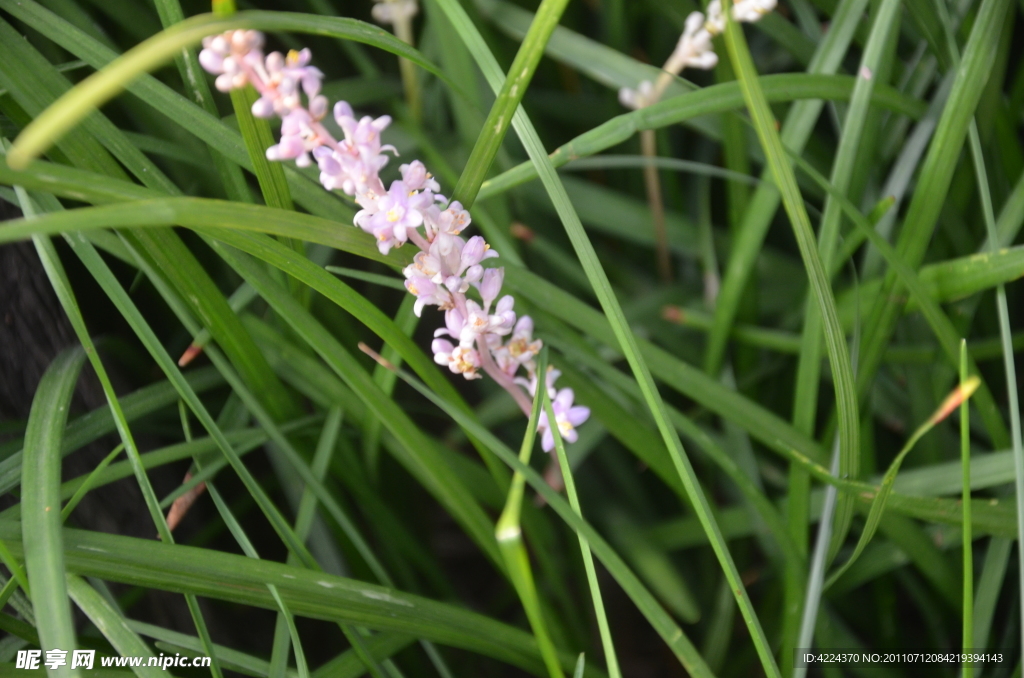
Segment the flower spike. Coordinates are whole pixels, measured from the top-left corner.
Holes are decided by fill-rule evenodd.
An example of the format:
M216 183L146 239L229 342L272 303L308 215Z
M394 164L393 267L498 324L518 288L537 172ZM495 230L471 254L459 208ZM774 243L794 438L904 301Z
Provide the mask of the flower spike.
M534 325L530 316L517 316L512 295L501 295L505 269L483 267L484 260L499 257L482 236L462 237L473 220L463 205L440 194L441 186L419 159L399 166L400 177L386 187L378 174L398 152L393 146L382 143L382 134L392 122L389 116L358 118L348 102L338 101L332 109L321 92L322 72L310 65L313 56L308 49L263 55L264 36L256 31L234 30L204 39L199 61L208 72L217 75L216 86L221 92L252 85L261 96L252 107L253 115L264 118L275 116L282 118L281 139L265 151L269 160L293 160L302 168L317 162L321 184L329 191L339 190L352 197L361 208L353 219L354 225L372 235L383 255L412 241L419 250L404 271L406 289L417 298L413 309L418 317L428 305L444 311L444 326L435 331L431 347L435 362L468 379L479 379L484 372L507 390L528 417L539 376L534 358L542 348L542 341L533 338ZM573 389L556 390L554 383L560 373L551 368L543 379L553 402L557 425L564 440L576 441L575 429L589 418L589 408L575 405ZM383 22L416 11L414 0L388 0L374 5L374 16ZM539 426L545 451L553 449L553 436L544 415ZM330 111L344 136L338 140L320 123ZM653 95L651 83L644 83L634 97L637 102ZM475 288L480 302L466 295ZM759 7L774 0L757 0Z

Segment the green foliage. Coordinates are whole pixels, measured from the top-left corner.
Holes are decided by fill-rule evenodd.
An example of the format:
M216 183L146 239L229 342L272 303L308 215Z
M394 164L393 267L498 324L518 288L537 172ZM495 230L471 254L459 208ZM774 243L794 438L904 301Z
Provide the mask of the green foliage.
M214 678L226 670L263 678L504 675L506 664L539 676L794 676L793 647L1019 648L1024 558L1012 556L1024 533L1024 465L1014 351L1022 349L1024 150L1017 130L1024 93L1018 7L1008 1L788 0L756 24L727 23L715 76L687 69L653 106L626 112L616 90L658 78L693 2L430 0L395 35L371 22L370 3L261 1L240 10L161 0L154 3L0 0L0 198L22 213L0 226L0 247L29 240L78 345L52 357L21 419L0 420L0 629L0 664L20 648L96 648L101 656L210 655ZM492 380L464 381L435 365L428 348L440 315L430 306L418 318L401 276L413 246L382 255L372 238L350 224L359 204L319 186L317 169L266 160L279 128L250 114L254 91L215 92L194 51L202 37L238 26L265 31L272 49L311 47L329 95L351 96L357 114L392 115L386 137L402 154L385 171L420 157L497 251L518 313L532 316L548 363L592 414L569 445L556 425L551 456L535 450L540 415L556 420L550 394L539 388L530 417ZM127 478L150 539L106 533L91 517L90 501L116 497ZM151 623L137 600L149 589L184 597L188 628ZM218 636L241 618L263 642L234 646ZM1011 649L1003 666L965 667L964 675L1011 676L1022 657ZM664 206L651 205L643 182L658 175ZM939 407L947 393L975 389L957 410ZM663 208L668 242L660 250L651 217ZM664 282L653 264L667 253L675 282ZM658 158L640 155L639 132L656 141ZM164 518L194 500L183 523ZM71 397L81 383L91 412Z

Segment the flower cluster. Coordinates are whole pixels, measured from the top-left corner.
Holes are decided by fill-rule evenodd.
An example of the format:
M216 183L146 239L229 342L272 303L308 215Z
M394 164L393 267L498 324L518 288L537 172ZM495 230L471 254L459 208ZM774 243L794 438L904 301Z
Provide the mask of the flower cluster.
M435 362L468 379L477 379L484 371L509 392L528 416L539 379L534 359L543 344L534 338L532 318L515 314L513 297L501 294L505 269L484 267L485 260L498 257L481 236L464 237L460 234L471 224L471 216L461 203L441 195L439 183L418 159L399 167L400 177L386 186L378 174L398 151L392 146L382 144L381 133L391 124L390 116L357 118L349 104L339 100L331 112L344 137L337 140L321 122L328 114L329 102L320 93L323 74L310 64L310 50L263 54L263 35L255 31L234 30L204 39L200 62L206 70L216 75L216 86L222 92L252 84L261 97L251 107L255 117L279 116L282 120L281 140L265 152L270 160L294 159L299 166L308 166L315 160L320 171L320 183L328 190L340 190L353 198L360 208L353 223L374 237L381 254L412 241L420 250L404 270L406 289L416 297L415 310L418 317L425 306L436 306L444 312L444 326L435 331L432 346ZM574 405L574 390L554 388L558 370L549 370L545 380L561 436L572 443L577 437L575 429L589 417L589 408ZM541 417L542 447L549 452L555 443L546 416ZM399 2L387 2L376 7L399 6ZM474 289L479 301L468 295Z
M636 89L622 88L619 92L620 102L628 108L639 109L652 105L660 99L671 79L687 67L708 70L717 66L718 57L713 48L712 39L725 30L725 21L720 0L712 0L707 7L707 15L694 11L687 17L682 35L675 49L663 67L664 72L656 84L643 80ZM739 0L732 5L732 17L736 22L753 23L776 7L777 0Z

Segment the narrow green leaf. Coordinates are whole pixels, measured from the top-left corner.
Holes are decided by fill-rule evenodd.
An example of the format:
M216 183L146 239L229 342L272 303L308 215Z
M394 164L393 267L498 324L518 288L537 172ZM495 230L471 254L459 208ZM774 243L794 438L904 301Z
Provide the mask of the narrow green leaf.
M774 161L768 154L780 151L783 145L802 153L822 109L823 101L800 101L789 110L780 132L775 129L776 121L769 108L742 34L727 28L725 38L732 65L768 164L764 174L774 178L777 188L764 184L755 191L733 242L715 307L715 321L706 346L704 366L708 374L717 375L724 360L727 339L750 277L754 260L763 243L781 198L794 229L814 295L819 305L823 303L823 289L809 257L817 258L817 248L806 242L804 235L810 228L794 179L781 174L782 153ZM867 3L862 0L843 0L838 6L835 15L808 68L808 72L833 74L837 71ZM837 359L842 360L835 351L837 337L829 337L831 321L825 314L829 358L842 383L844 369L838 369ZM842 425L845 451L852 440L848 422ZM844 404L844 418L856 412ZM841 403L847 397L839 396Z
M140 657L147 658L156 656L130 627L127 621L117 609L82 578L68 573L66 579L69 594L76 604L122 657ZM165 670L158 666L148 666L145 660L142 664L132 667L132 671L140 678L156 678L165 675Z
M521 108L516 111L513 123L551 198L576 252L610 322L618 343L629 362L689 496L706 529L720 564L730 582L747 626L766 672L770 677L779 675L771 650L726 544L723 539L677 434L669 423L664 403L654 383L653 377L637 346L636 339L627 323L621 307L611 288L610 283L531 122ZM451 0L444 0L439 3L464 40L495 91L499 90L500 68L461 7Z
M103 473L110 464L125 448L122 442L110 452L89 474L84 481L80 483L72 496L67 502L62 510L62 521L66 521L68 517L74 510L85 494L101 484L100 479Z
M231 91L231 98L243 140L267 206L288 210L294 209L291 196L284 172L284 163L272 162L266 158L266 150L275 143L269 121L255 118L251 111L252 104L258 99L257 93L251 86Z
M129 91L137 95L155 111L182 126L185 131L196 136L231 161L252 170L240 133L216 116L195 104L151 76L143 75L128 86ZM118 58L118 54L58 16L32 0L0 0L0 7L96 68L101 69ZM302 175L293 167L284 167L291 190L299 203L315 215L333 217L353 213L343 201L323 190L317 182ZM324 26L330 31L331 21L324 21Z
M209 88L206 77L193 49L183 48L175 57L175 62L182 80L191 94L193 100L209 114L217 115L217 108ZM227 195L231 199L246 202L253 202L240 167L215 149L210 148L211 156ZM164 29L184 20L184 14L178 0L156 0L154 4ZM115 10L114 14L124 16L124 12Z
M156 639L158 648L166 645L198 654L204 651L203 645L198 638L135 620L127 620L128 625L139 634ZM261 678L267 678L269 674L269 661L220 645L214 645L215 655L222 665L226 668ZM326 663L311 674L315 678L357 678L365 673L365 665L357 658L352 650L347 650ZM400 651L409 645L413 640L409 635L390 633L381 633L365 640L366 646L376 660L382 660ZM298 678L294 669L288 669L285 675L289 678Z
M557 169L574 160L596 154L628 139L639 131L670 126L704 115L739 110L744 104L739 82L728 82L714 85L667 99L649 107L617 116L560 146L550 154L552 163ZM847 101L851 97L856 80L848 76L813 74L776 74L759 77L768 102L777 103L808 99ZM538 177L537 168L529 160L485 182L481 187L479 199L485 199ZM871 103L917 119L924 115L924 106L886 86L878 84L872 93Z
M917 181L917 185L896 244L896 253L913 270L922 262L946 195L971 121L993 62L999 41L997 35L1003 24L1009 3L1005 0L983 0L969 37L960 66L957 70L947 104L943 111ZM877 301L865 325L858 375L858 392L864 394L873 382L885 348L893 331L899 305L894 299L898 293L899 280L895 271L890 270L887 274ZM1008 435L1005 440L995 442L1000 448L1009 445Z
M549 39L566 7L568 0L542 0L512 64L483 126L454 192L454 198L461 201L467 209L471 207L476 198L485 175L497 154L509 125L528 87Z
M22 489L23 523L15 533L4 535L3 539L10 541L19 538L23 544L26 574L33 593L33 603L41 648L45 650L61 649L70 651L77 648L65 578L65 562L61 528L59 487L61 466L61 439L78 376L85 359L85 353L80 349L70 349L60 354L50 365L39 383L33 401L26 433L26 451L22 471ZM68 663L51 671L51 675L63 677L77 677L80 673Z
M8 569L12 576L5 585L5 590L8 586L12 586L13 593L13 585L20 586L22 590L27 597L31 597L30 589L25 571L19 562L15 559L6 545L0 540L0 560Z
M436 457L434 449L425 439L424 435L399 408L395 402L386 396L346 349L332 337L322 325L292 299L281 296L281 290L254 261L227 246L214 245L219 254L232 265L295 330L364 401L367 407L388 426L389 431L401 441L404 452L400 460L446 507L495 563L500 562L489 521L465 488ZM341 286L341 282L319 269L333 283ZM409 341L407 336L399 334L402 340Z
M298 406L289 396L250 337L236 314L229 306L223 294L196 258L172 229L159 228L125 232L123 236L174 288L210 333L250 389L254 392L276 421L282 421L298 416Z
M68 572L150 588L178 591L268 609L277 609L265 583L272 581L295 614L316 619L348 622L429 639L489 656L537 673L544 670L537 648L530 635L506 624L456 606L354 580L222 552L154 541L64 528L64 560ZM21 525L0 520L0 538L9 542L18 538ZM564 655L561 659L564 667L573 667L576 656ZM16 556L22 555L20 545L12 546Z
M974 650L973 638L974 624L973 617L974 605L973 546L971 513L970 438L970 423L969 402L965 399L960 406L960 433L962 470L963 534L962 547L963 569L962 594L963 598L962 609L962 647L964 653L969 654ZM964 389L969 377L967 355L967 344L965 339L961 344L960 389ZM962 673L963 678L972 678L974 673L973 662L963 662Z
M106 434L116 430L116 425L108 404L72 421L64 431L61 452L64 456ZM178 397L170 383L160 382L139 390L120 399L125 420L130 422L174 403ZM16 486L21 474L23 452L20 448L21 441L17 441L16 451L0 462L0 492L6 493ZM202 393L224 382L213 368L200 368L189 372L186 381L195 393Z
M840 473L841 477L856 478L859 467L859 422L857 394L850 356L843 331L840 325L828 277L818 252L817 243L781 139L775 127L775 120L759 85L755 68L741 28L731 18L729 5L726 1L723 11L728 18L726 29L726 43L756 130L795 234L823 324L827 351L833 375L839 420ZM836 514L837 528L833 544L843 539L853 512L853 503L847 498L839 501ZM719 305L716 309L716 321L724 318L729 324L716 323L716 330L731 325L731 318L718 314ZM707 366L713 366L716 353L709 349ZM714 329L708 340L716 347ZM729 264L732 270L735 259Z
M861 59L858 75L832 167L830 182L841 197L849 190L855 172L855 164L861 151L863 133L869 117L869 107L883 55L900 6L899 0L886 0L878 5L869 38ZM793 426L814 437L821 370L821 344L822 316L808 294L801 338L792 413ZM789 650L797 645L797 634L807 635L811 629L800 629L801 618L810 621L808 607L818 608L818 601L805 598L809 584L792 571L792 565L787 564L787 581L781 656L784 672L788 672L794 654ZM788 501L789 528L801 552L807 552L808 517L807 511L810 494L809 476L796 467L791 467ZM818 246L826 273L834 270L832 263L839 236L841 210L839 202L830 194L827 198L818 236ZM822 582L823 569L809 574L811 581ZM817 559L813 562L823 568L826 564L824 559Z
M373 260L399 264L395 260L384 257L365 234L354 228L340 228L336 222L304 214L260 206L197 198L161 198L105 206L72 210L44 215L30 223L14 220L0 232L0 242L9 242L35 235L53 234L73 230L80 231L98 228L180 226L193 227L200 231L203 226L215 226L263 232L325 244Z
M213 438L277 533L290 550L300 555L305 562L312 563L312 558L261 487L255 480L197 396L190 388L164 347L107 265L80 233L65 237L67 241L131 326L159 366Z
M826 584L827 588L846 572L862 553L877 529L900 467L904 459L919 439L961 404L966 401L977 388L981 381L976 377L971 377L951 394L929 419L925 422L911 435L901 451L897 454L883 477L882 482L877 492L872 498L871 507L863 530L854 551L844 564L830 576Z
M555 647L548 632L528 556L522 537L521 516L524 481L523 476L517 472L513 477L504 508L495 526L495 537L505 562L507 571L525 611L542 654L550 678L564 678ZM539 417L542 409L543 395L547 388L541 387L537 391L520 450L519 461L524 467L529 465L535 441ZM537 373L544 376L547 372L546 352L542 352L537 363ZM550 425L554 426L554 418L549 418Z
M951 365L958 366L959 358L957 346L958 335L953 323L926 291L915 273L901 258L899 253L871 228L869 224L847 199L834 191L820 175L802 159L790 155L804 173L824 186L836 200L854 223L856 227L875 247L898 277L922 311ZM983 381L975 397L975 403L994 442L1006 437L1005 424L988 385ZM971 369L973 374L980 374L976 364L971 358Z
M576 531L585 568L592 601L599 626L599 631L610 678L621 678L621 672L611 634L598 579L594 565L593 556L588 539L582 532ZM570 505L575 514L582 519L582 512L577 494L571 466L567 455L559 426L554 424L556 417L546 389L540 389L544 410L551 425L559 465ZM579 678L582 674L584 656L581 652L573 678Z
M56 139L67 133L90 112L114 96L140 75L154 69L183 49L198 43L203 37L232 29L299 31L323 35L335 35L383 48L416 63L444 79L443 74L413 49L382 29L357 20L333 17L318 17L295 13L247 11L224 18L211 14L194 16L171 27L127 52L102 70L90 76L36 119L15 141L7 162L14 168L23 168L29 160L43 152Z

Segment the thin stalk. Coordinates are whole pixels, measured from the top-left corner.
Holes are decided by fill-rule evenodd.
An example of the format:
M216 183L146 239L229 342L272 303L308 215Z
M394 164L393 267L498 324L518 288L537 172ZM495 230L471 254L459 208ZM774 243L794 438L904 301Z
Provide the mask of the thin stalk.
M1011 442L1014 456L1017 517L1020 594L1024 601L1024 502L1019 499L1024 496L1024 446L1022 436L1015 364L1005 287L1002 283L996 287L996 304L1002 343L1011 429ZM968 130L968 137L989 245L993 252L998 250L1000 238L998 232L980 137L976 117L972 117ZM946 6L940 2L935 2L936 9L944 29L947 46L954 68L960 68L960 55L953 31L953 27ZM1022 623L1024 620L1024 605L1020 605ZM1019 630L1024 641L1024 622Z
M644 164L643 173L648 202L652 217L655 240L656 258L659 277L662 283L670 284L672 280L671 266L664 208L661 191L660 179L657 166L653 161L657 157L656 140L656 131L652 129L642 130L640 135L642 154L649 162Z
M399 56L399 66L407 104L412 119L419 124L421 116L421 99L415 66L412 62ZM396 37L412 47L415 47L412 20L412 16L401 16L394 21L394 32Z
M93 470L85 480L78 488L63 508L61 517L63 522L70 515L87 492L92 489L93 485L103 471L124 449L124 443L122 442L115 447Z
M963 603L962 626L962 646L964 655L969 657L973 644L973 548L971 516L970 450L969 406L966 400L960 405L960 427L962 474L963 538L962 542L963 558ZM968 379L968 366L966 340L961 341L960 385L963 389ZM968 660L963 662L962 671L962 678L973 678L973 663Z
M622 678L605 610L592 554L588 540L581 532L577 532L582 556L597 620L601 639L610 678ZM577 516L583 518L573 475L559 427L555 424L551 426L559 465L561 469L565 489L570 505ZM542 390L543 405L549 424L556 421L555 414L548 394ZM580 664L584 655L580 654ZM578 662L577 674L580 673Z
M838 495L838 486L829 484L825 489L825 497L821 517L819 521L814 550L811 562L800 629L796 646L798 648L811 648L823 589L824 575L832 532L833 521ZM838 437L836 435L829 472L834 476L839 474L839 446ZM793 678L804 678L807 673L807 665L793 667Z
M557 652L545 624L526 549L523 542L520 519L525 477L517 471L513 477L504 509L496 525L495 534L498 545L507 566L509 576L523 605L537 641L545 664L551 678L564 678ZM546 354L542 354L537 369L541 377L518 459L525 465L529 465L541 410L542 396L545 391L543 375L546 369ZM554 422L553 416L549 415L548 422Z

